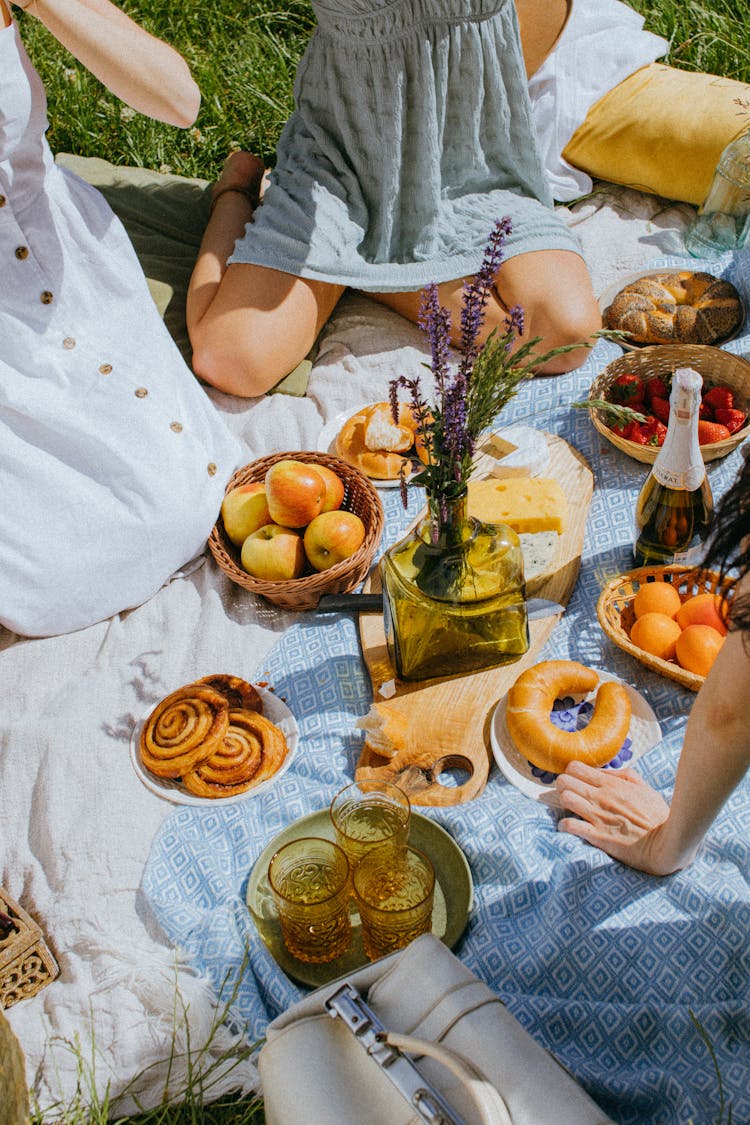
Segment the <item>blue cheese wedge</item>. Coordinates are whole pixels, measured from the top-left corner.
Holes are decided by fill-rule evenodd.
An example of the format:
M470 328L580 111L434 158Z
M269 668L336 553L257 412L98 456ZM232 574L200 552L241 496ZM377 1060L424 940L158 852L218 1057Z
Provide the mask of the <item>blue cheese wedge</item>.
M520 544L524 560L524 572L527 594L533 593L554 573L556 568L555 564L560 540L558 533L554 531L544 531L533 533L519 533Z
M545 436L539 431L521 424L515 424L489 434L480 446L479 452L487 456L486 468L489 475L498 478L543 476L550 466L550 452Z

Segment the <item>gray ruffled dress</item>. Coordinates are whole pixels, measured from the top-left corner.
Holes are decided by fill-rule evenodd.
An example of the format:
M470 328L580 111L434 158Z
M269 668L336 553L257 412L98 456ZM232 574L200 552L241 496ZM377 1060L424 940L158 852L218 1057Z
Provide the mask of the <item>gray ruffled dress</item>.
M254 219L236 245L229 262L258 264L298 276L378 292L401 292L474 274L481 263L484 247L495 220L509 214L514 226L506 245L506 257L537 250L580 250L576 239L556 214L535 138L514 0L312 0L318 23L297 71L294 110L282 133L270 185Z

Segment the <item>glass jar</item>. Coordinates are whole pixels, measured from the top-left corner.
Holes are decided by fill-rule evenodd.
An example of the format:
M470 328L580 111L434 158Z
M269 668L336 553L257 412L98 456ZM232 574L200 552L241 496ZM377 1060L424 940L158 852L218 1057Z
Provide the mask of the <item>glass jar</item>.
M428 513L419 525L384 554L380 566L384 597L385 632L390 657L399 677L408 681L459 675L518 660L529 648L522 551L517 534L504 524L486 524L468 515L466 490L446 504L428 495Z
M709 192L696 217L685 233L685 246L689 254L694 257L712 259L729 250L740 249L746 245L750 234L750 131L743 134L728 145L721 154Z

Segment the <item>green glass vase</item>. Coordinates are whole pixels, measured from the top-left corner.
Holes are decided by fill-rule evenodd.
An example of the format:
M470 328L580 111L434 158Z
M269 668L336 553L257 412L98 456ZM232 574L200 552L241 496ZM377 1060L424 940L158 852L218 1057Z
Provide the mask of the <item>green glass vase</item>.
M380 566L384 597L384 622L389 655L399 677L408 681L459 675L518 660L529 648L522 551L517 534L504 524L486 524L468 515L466 491L446 504L428 496L427 515L420 524L384 554Z

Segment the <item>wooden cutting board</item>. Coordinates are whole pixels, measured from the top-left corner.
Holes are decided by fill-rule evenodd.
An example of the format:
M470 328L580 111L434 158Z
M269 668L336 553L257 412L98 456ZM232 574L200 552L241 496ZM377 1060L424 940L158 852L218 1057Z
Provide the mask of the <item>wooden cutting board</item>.
M560 617L560 613L530 622L530 649L516 662L464 676L409 682L398 679L388 656L382 613L361 613L358 621L364 658L372 682L373 696L381 708L408 716L406 747L389 760L364 747L355 773L356 779L377 778L393 781L406 791L414 805L454 805L474 799L485 787L492 759L489 736L490 720L495 707L522 671L534 663ZM535 591L535 595L567 606L579 572L587 515L593 492L593 474L586 460L569 444L555 435L546 434L552 460L545 475L557 479L566 495L569 504L568 525L560 538L554 571ZM442 785L437 777L446 771L468 778L460 784ZM379 573L372 571L369 590L380 590Z

